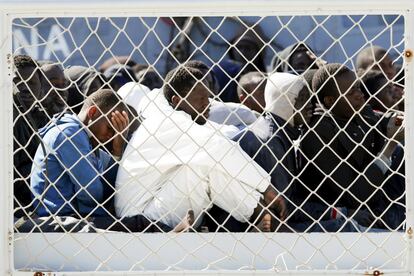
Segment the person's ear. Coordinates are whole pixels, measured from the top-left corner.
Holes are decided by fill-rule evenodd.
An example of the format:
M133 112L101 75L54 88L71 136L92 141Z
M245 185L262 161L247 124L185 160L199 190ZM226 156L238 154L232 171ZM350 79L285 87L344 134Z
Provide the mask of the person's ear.
M336 100L334 96L325 96L323 100L323 105L324 103L325 107L329 108L333 106L335 102L335 100Z
M178 106L181 100L179 96L175 95L173 95L171 99L171 103L174 108Z
M246 94L243 93L239 95L239 99L242 104L244 102L246 98Z
M93 105L94 106L89 107L87 113L88 119L91 120L93 119L96 114L97 116L98 111L97 107Z

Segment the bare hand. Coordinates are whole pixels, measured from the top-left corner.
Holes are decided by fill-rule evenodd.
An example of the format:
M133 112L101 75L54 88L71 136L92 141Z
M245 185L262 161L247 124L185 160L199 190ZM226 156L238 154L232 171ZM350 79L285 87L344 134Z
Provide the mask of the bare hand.
M276 190L271 186L269 186L264 193L264 202L266 207L268 207L273 210L275 215L278 215L281 221L285 220L288 214L287 205L286 206L286 201L282 195L278 194Z
M403 120L403 116L399 115L395 115L391 117L387 125L387 137L396 141L402 142L404 139L404 131Z
M128 114L126 111L122 111L122 113L118 110L111 113L111 122L114 128L117 133L116 133L112 143L113 149L113 154L116 156L120 157L122 154L123 147L125 143L127 134L128 134L128 129L129 121Z

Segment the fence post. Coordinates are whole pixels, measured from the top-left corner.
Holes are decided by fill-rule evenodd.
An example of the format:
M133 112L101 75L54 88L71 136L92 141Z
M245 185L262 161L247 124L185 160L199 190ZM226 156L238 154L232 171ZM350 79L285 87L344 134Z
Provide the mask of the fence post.
M9 17L6 10L2 10L0 13L0 70L0 99L2 106L0 110L0 129L2 130L0 136L0 179L2 188L0 194L0 210L2 215L0 217L0 273L4 275L11 274L11 264L13 231L13 219L11 209L13 198L12 192L13 178L13 154L12 150L13 144L13 122L12 115L13 111L12 98L12 85L11 66L12 62L11 25L9 21Z
M414 270L413 250L414 212L414 186L414 171L412 170L414 162L414 157L413 153L414 147L413 140L414 142L414 96L411 92L414 88L414 30L414 14L413 9L408 9L407 12L405 22L405 30L406 40L404 56L405 56L405 108L406 133L405 139L406 143L405 145L406 189L406 215L407 225L406 230L409 246L407 257L408 263L408 269L411 274Z

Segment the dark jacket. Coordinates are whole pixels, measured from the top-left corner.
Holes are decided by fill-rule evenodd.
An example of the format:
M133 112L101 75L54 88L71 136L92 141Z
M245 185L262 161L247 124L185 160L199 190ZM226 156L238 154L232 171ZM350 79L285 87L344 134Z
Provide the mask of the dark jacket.
M31 201L30 184L28 180L30 173L34 156L39 143L39 138L37 135L37 129L45 125L48 119L45 112L40 109L37 105L32 107L28 113L26 108L22 103L17 91L13 96L14 101L13 110L13 154L14 176L14 194L15 198L14 205L16 209L15 216L19 217L25 214L20 209L29 205Z
M267 113L265 118L261 118L267 123L265 124L253 126L251 130L247 130L238 134L234 139L238 141L243 150L250 156L264 169L271 175L271 180L273 185L279 192L283 192L285 196L291 198L295 191L295 186L292 182L298 171L298 164L296 158L295 150L293 146L293 140L299 139L300 131L286 123L286 121L274 114ZM257 134L264 125L269 128L268 139L259 138Z
M342 120L329 115L325 116L317 115L312 118L309 130L302 141L302 149L308 163L302 177L310 189L316 192L319 200L325 201L336 206L342 206L354 209L359 207L362 202L366 202L370 196L374 195L372 199L367 202L369 206L374 207L381 197L381 193L378 189L383 184L384 176L379 168L374 164L374 160L383 145L383 138L376 129L371 126L376 124L370 121L373 118L365 117L363 121L360 117L355 117L351 120Z

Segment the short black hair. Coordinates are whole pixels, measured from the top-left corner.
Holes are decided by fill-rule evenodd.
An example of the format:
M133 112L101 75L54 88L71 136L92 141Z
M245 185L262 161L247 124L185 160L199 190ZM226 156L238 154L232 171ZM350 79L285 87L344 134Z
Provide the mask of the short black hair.
M172 97L175 95L182 97L182 98L186 96L197 83L202 81L205 75L198 69L191 67L184 66L180 66L170 71L167 75L166 74L164 89L163 88L165 97L170 104L172 103Z
M239 83L237 87L237 93L240 98L240 95L245 94L249 91L248 90L249 85L255 85L254 90L255 90L262 87L263 91L266 84L266 78L264 74L264 73L257 71L253 71L245 74L240 77Z
M210 67L203 62L199 60L190 60L184 64L184 66L199 69L201 71L209 71L210 69Z
M81 111L85 110L92 106L97 106L100 111L105 114L113 110L128 110L117 93L110 89L100 89L88 96L85 100L82 107Z
M32 67L37 68L38 66L37 64L30 56L26 55L16 55L13 57L14 61L14 65L18 70L25 67Z
M323 99L327 96L336 96L340 94L337 87L336 80L342 75L346 73L351 71L349 68L342 64L338 63L331 63L333 64L328 64L317 70L314 75L312 81L312 88L314 92L317 96L320 102L323 103Z
M368 99L371 95L375 95L383 86L384 81L387 82L389 81L382 71L378 70L370 70L368 71L363 72L359 75L362 77L361 80L361 90L363 93L365 98Z

